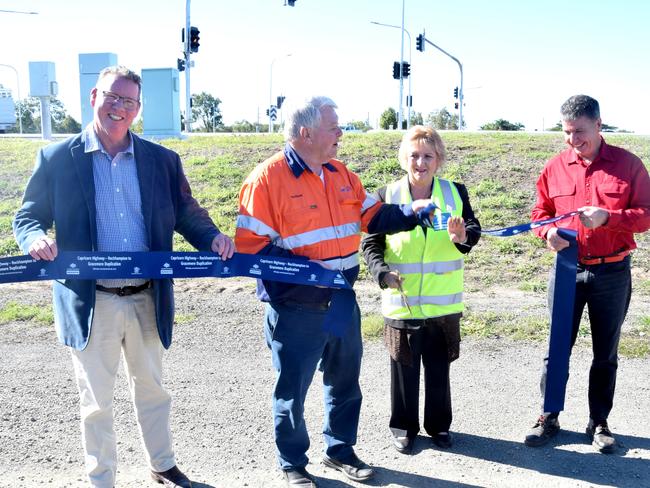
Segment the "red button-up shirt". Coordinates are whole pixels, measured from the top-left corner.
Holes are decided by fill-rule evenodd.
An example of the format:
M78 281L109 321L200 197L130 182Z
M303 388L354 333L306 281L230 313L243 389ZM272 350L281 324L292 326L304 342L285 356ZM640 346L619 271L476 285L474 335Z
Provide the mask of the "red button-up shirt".
M593 206L605 209L610 213L606 225L590 230L582 225L577 216L533 230L540 237L545 238L551 226L570 228L578 231L578 248L579 258L606 256L637 248L632 233L641 233L650 229L650 178L647 170L639 158L626 150L606 144L602 138L598 156L589 164L577 156L573 149L568 148L547 162L537 182L537 200L531 214L532 220L541 220L563 214L584 206Z

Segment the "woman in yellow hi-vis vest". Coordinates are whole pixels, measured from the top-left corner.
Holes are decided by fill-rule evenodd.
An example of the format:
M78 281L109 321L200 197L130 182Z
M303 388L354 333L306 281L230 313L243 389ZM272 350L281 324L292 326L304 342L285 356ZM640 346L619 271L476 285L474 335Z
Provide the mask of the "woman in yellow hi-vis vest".
M439 448L450 448L453 440L449 431L452 419L449 373L449 364L459 356L460 320L463 309L463 256L479 241L481 228L472 210L465 185L434 177L445 160L445 147L439 135L432 127L415 126L405 133L399 151L400 165L408 174L378 191L378 199L391 203L407 203L417 199L430 198L437 205L434 228L417 227L413 230L392 235L370 234L362 241L362 250L371 273L382 289L382 313L385 322L384 341L390 354L391 372L391 417L389 425L393 436L393 445L401 453L410 454L419 429L419 398L420 364L424 366L425 393L424 428Z

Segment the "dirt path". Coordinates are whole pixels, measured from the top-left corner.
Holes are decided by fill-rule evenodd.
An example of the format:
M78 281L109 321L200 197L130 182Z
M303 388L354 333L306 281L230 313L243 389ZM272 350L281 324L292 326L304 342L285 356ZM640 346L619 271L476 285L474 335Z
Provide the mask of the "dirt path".
M586 385L590 351L582 346L574 351L565 413L561 417L562 431L550 447L527 449L521 442L538 409L537 382L544 344L470 339L463 341L460 359L452 367L455 445L447 452L434 448L425 436L418 437L414 456L401 456L390 445L388 428L389 402L389 373L387 356L380 342L366 342L361 382L364 398L357 451L362 458L377 467L376 479L366 485L390 487L500 487L597 486L650 487L650 423L646 417L650 401L650 359L622 359L619 369L616 402L609 422L621 445L617 453L609 456L594 453L583 432L587 419ZM254 299L252 281L235 279L220 283L213 280L180 280L177 286L177 311L189 321L177 325L173 346L165 357L166 384L174 399L172 427L179 466L198 482L194 486L226 488L284 486L275 464L270 403L273 375L261 328L262 306ZM23 323L0 325L0 487L85 487L79 434L77 393L67 349L57 344L52 328ZM115 412L119 459L118 487L158 486L149 480L123 376L116 389ZM322 406L318 373L308 396L306 415L312 442L309 469L320 479L324 488L360 487L365 485L344 480L341 475L320 465ZM497 307L528 306L543 309L544 297L526 294L503 301L494 298L504 294L498 291L470 296L468 305L479 310ZM0 305L10 300L38 304L49 303L50 292L47 284L1 285ZM377 292L370 283L358 287L363 311L377 310ZM648 304L634 297L634 314Z

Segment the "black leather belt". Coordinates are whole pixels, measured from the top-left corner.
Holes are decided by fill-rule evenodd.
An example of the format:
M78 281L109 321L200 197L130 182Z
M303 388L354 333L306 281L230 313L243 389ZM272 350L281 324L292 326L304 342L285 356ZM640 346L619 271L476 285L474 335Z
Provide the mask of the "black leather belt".
M109 287L105 287L101 285L96 285L96 289L103 292L115 294L122 297L127 296L133 295L141 292L151 287L153 282L148 281L143 284L138 286L134 286L116 287L115 288Z

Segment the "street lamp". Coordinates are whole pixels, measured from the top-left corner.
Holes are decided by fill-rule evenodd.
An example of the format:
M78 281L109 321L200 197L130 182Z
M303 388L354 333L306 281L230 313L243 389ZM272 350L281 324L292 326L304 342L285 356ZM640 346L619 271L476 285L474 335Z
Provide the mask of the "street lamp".
M270 84L269 93L269 133L273 133L273 120L272 116L273 98L272 86L273 76L273 66L276 60L283 58L289 57L293 54L289 53L287 54L273 59L270 65L270 73L269 86Z
M401 27L396 25L382 23L374 21L371 21L371 23L376 25L394 28L401 29ZM411 37L409 31L405 28L404 31L408 36L409 42L409 60L408 62L411 66ZM412 72L408 79L408 99L410 103L411 97L411 84ZM411 114L411 105L412 104L408 103L408 111L407 128L410 128ZM401 104L400 106L400 112L401 110ZM401 100L401 93L400 98Z
M17 94L18 100L19 122L19 129L21 135L23 133L22 118L22 104L20 98L20 91L19 78L17 70L13 66L5 64L0 64L0 66L6 67L12 69L14 72L16 76Z

